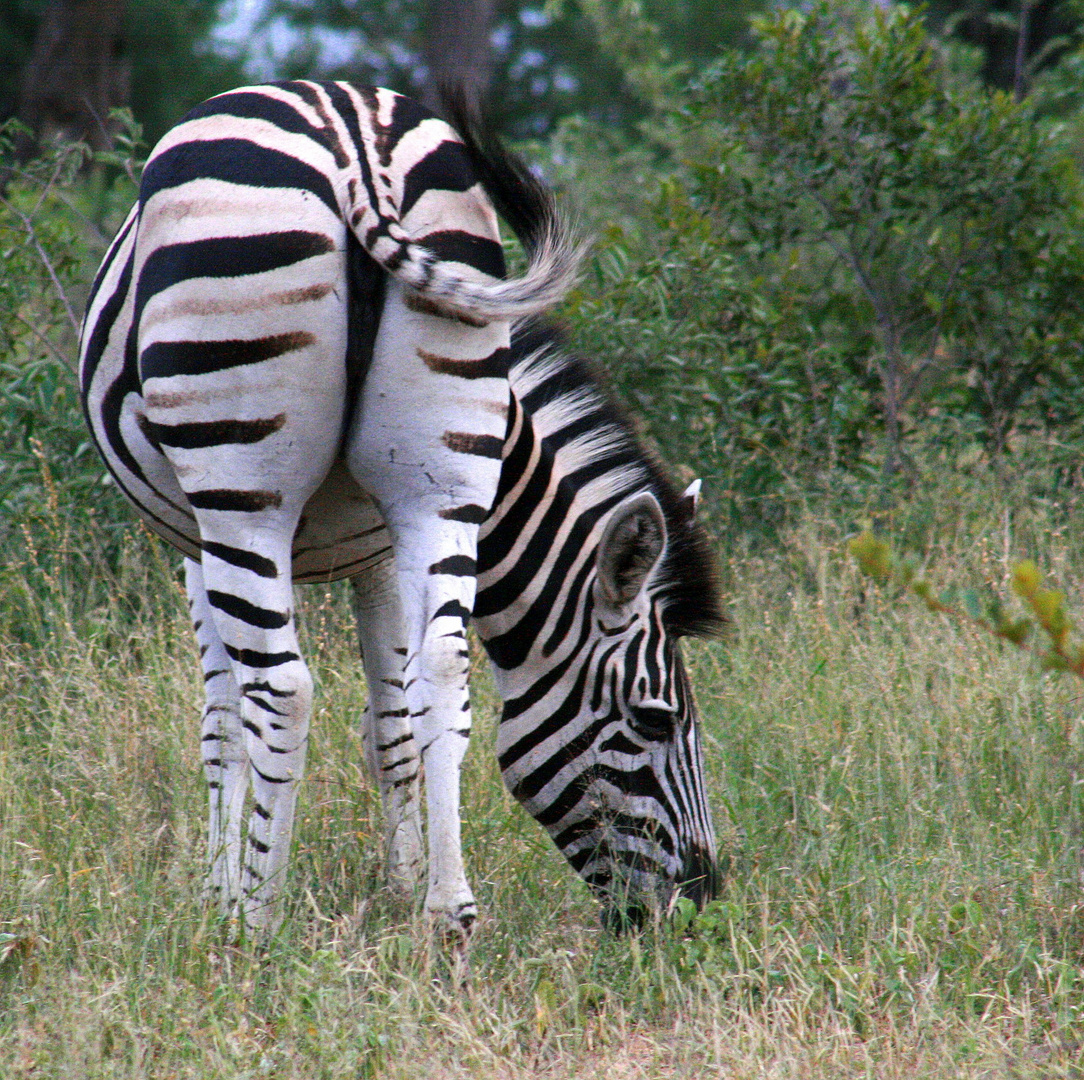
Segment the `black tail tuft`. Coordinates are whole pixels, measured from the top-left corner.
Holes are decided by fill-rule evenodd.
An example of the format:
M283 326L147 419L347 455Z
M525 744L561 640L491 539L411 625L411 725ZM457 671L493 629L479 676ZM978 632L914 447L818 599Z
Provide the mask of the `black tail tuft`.
M533 173L525 160L511 151L484 120L475 100L460 87L446 87L441 90L442 105L452 125L463 140L479 179L501 217L506 221L531 258L550 234L557 231L559 218L553 193L549 187Z

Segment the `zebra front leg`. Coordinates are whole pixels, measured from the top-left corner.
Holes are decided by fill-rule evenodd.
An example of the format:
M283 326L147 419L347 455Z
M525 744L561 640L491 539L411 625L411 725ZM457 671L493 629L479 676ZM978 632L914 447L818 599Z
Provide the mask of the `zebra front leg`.
M265 538L261 530L251 529L244 538L231 536L225 529L213 533L201 523L203 538L202 583L205 587L200 603L207 604L240 691L240 713L253 800L239 873L239 893L230 899L238 901L246 929L261 937L270 936L281 923L280 896L287 869L298 785L303 775L312 697L312 680L299 650L293 618L289 539L275 543L279 530L265 541L267 550L253 551L252 537Z
M236 904L240 894L241 827L248 774L248 762L240 713L240 693L228 655L215 627L199 564L190 559L185 559L185 577L190 611L199 645L206 697L201 730L201 754L209 795L208 838L208 867L204 890L207 900L214 903L225 918L236 914Z
M352 579L354 610L369 693L369 700L362 734L366 763L380 790L385 817L385 866L389 885L395 892L410 893L420 876L422 860L422 832L419 776L421 763L413 733L404 690L404 665L407 651L405 630L394 563L389 557Z

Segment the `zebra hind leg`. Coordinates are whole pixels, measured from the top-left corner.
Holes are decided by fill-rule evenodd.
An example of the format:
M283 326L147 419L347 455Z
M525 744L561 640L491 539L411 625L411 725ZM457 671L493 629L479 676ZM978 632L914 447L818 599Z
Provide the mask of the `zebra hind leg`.
M190 559L185 559L185 577L190 611L199 645L205 690L201 737L201 754L209 795L208 838L208 867L204 890L205 898L216 906L223 917L235 916L240 891L241 829L245 796L248 784L248 764L240 711L240 691L234 676L230 659L215 627L212 610L208 602L200 565Z
M369 693L363 736L367 767L379 786L385 817L385 865L389 886L397 893L411 893L421 874L423 851L419 774L421 765L404 692L404 665L406 654L406 637L394 561L388 557L352 579L353 605Z
M245 928L260 938L270 937L282 922L280 895L286 876L298 786L304 770L313 688L311 676L300 654L293 617L290 565L290 530L253 528L235 536L225 522L200 520L203 549L201 582L191 578L197 594L193 608L208 607L240 693L240 714L252 799L236 893L231 893L230 904L238 903ZM252 551L252 538L260 537L264 551Z

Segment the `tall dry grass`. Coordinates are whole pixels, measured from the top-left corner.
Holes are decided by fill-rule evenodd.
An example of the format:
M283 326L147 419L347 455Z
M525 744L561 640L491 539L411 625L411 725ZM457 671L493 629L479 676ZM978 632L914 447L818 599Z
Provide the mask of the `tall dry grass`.
M697 1077L1077 1077L1084 1052L1084 933L1080 860L1084 753L1079 686L1042 675L1027 657L863 584L842 554L847 524L833 507L809 507L779 544L724 559L736 634L730 642L691 645L721 843L731 871L724 895L698 918L680 908L675 925L620 940L601 934L593 902L538 829L502 790L491 751L497 703L480 659L473 691L478 721L464 781L469 872L483 910L465 984L457 986L414 905L394 901L380 888L380 818L353 727L366 699L341 589L303 590L303 637L319 686L285 930L266 952L231 947L199 899L204 808L198 757L199 672L173 557L135 528L115 544L47 498L39 516L7 539L0 583L0 993L0 1075L7 1077ZM1028 477L1000 481L954 469L905 505L891 525L897 537L932 551L934 577L1001 586L1013 558L1029 553L1070 588L1070 608L1084 612L1081 514L1074 488Z

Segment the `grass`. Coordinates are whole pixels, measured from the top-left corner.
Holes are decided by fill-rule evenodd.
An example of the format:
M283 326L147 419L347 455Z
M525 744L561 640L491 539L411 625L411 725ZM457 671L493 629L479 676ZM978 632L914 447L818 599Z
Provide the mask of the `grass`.
M491 751L497 703L481 661L473 690L478 722L464 781L468 870L483 913L461 987L426 934L419 903L396 902L381 889L379 811L352 726L366 699L341 588L304 590L302 631L319 689L285 931L266 953L229 946L199 900L205 803L198 761L199 672L173 557L136 529L96 551L100 525L64 519L63 499L46 498L39 517L7 538L0 588L0 928L0 1077L29 1077L697 1077L1081 1077L1084 1054L1084 898L1081 891L1084 755L1079 684L1043 676L1025 656L864 584L842 554L845 531L828 508L810 509L771 551L733 553L724 566L736 628L732 642L691 646L719 833L731 870L724 895L699 917L680 909L676 926L620 940L602 934L591 898L537 827L502 790ZM1030 554L1070 589L1069 609L1084 612L1084 534L1078 497L1031 477L998 485L979 469L950 472L891 522L895 538L933 550L932 577L1002 587L1011 559Z

